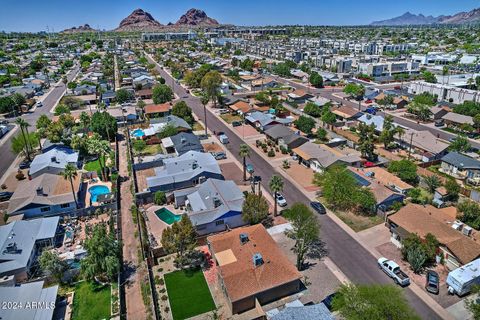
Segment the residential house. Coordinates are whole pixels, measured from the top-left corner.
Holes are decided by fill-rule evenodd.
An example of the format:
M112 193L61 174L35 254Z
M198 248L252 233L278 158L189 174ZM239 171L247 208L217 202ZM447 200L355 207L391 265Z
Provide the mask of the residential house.
M281 124L285 125L289 125L293 122L293 118L279 118L274 115L262 113L262 112L255 111L245 116L245 120L252 125L258 130L263 131L274 125Z
M44 281L38 281L34 282L26 283L20 285L0 286L0 300L6 306L17 306L10 308L0 308L0 319L11 319L34 320L50 320L54 318L54 313L57 299L58 285L44 287Z
M80 100L84 105L93 105L97 103L97 99L96 94L89 94L85 95L79 95L75 97Z
M77 96L84 95L96 95L97 89L98 88L94 85L90 85L84 84L85 85L80 85L75 88L72 90L73 94Z
M112 116L116 119L117 123L124 123L126 119L126 121L131 123L137 120L138 118L136 107L132 105L127 106L112 108L108 108L106 111Z
M29 181L24 181L20 182L9 201L7 212L9 216L19 215L22 214L25 219L35 218L44 216L61 215L75 210L75 203L71 188L70 181L57 174L45 173ZM73 179L73 185L78 200L78 195L82 185L80 175Z
M464 180L468 183L476 185L480 184L480 161L456 152L450 152L441 158L441 166L440 171L453 177L459 179Z
M226 298L228 306L234 314L242 313L255 308L260 305L270 303L300 291L302 275L279 248L262 224L237 228L230 231L208 237L207 241L209 249L217 265L218 278Z
M339 106L341 107L333 108L332 107L331 112L337 116L338 121L345 122L352 121L357 119L362 116L362 112L358 111L357 109L347 106Z
M202 236L211 233L223 231L245 225L246 223L241 216L244 199L244 195L234 181L228 180L209 179L195 187L174 192L175 206L186 206L186 213L195 227L198 235Z
M166 103L162 104L158 104L146 105L144 108L145 115L149 118L154 118L163 117L167 116L171 114L172 104L170 103Z
M174 153L179 156L188 152L191 151L204 152L203 147L198 137L192 133L181 132L173 136L162 139L162 144L165 149L167 153Z
M321 96L315 96L317 97L310 98L308 102L311 102L320 107L322 107L326 105L331 103L332 101L329 99L325 98Z
M300 80L304 82L307 82L309 78L309 74L301 70L292 70L291 73L292 77L293 77Z
M310 168L316 172L323 172L331 166L335 164L343 164L358 167L362 161L359 154L355 153L345 155L338 151L325 145L317 144L309 141L296 148L292 148L292 152L298 157L298 162Z
M56 147L36 156L30 164L29 175L30 178L35 178L40 176L45 173L55 174L59 174L63 172L67 164L71 164L78 168L79 153L68 147L64 146L65 147Z
M190 151L180 156L172 158L167 158L163 159L163 165L159 167L154 168L154 176L148 177L146 179L148 190L153 193L157 191L171 192L177 190L195 186L210 178L224 180L223 175L217 162L213 156L209 153L205 153L193 151Z
M238 100L233 103L228 105L229 109L239 114L246 114L252 110L252 106L247 102L242 100Z
M327 307L323 303L308 305L303 305L300 300L296 300L286 304L283 310L274 309L267 312L269 320L303 320L307 319L330 320L334 320L334 317Z
M59 217L49 217L30 220L20 220L14 221L0 227L0 277L13 276L15 282L26 280L31 274L32 267L36 265L37 259L43 248L54 247L58 229Z
M396 246L401 247L401 242L411 234L415 234L424 239L428 233L434 235L440 244L439 248L443 256L446 265L449 270L453 270L474 260L480 257L480 245L475 241L472 235L472 229L456 221L457 209L452 207L438 209L430 205L424 205L409 203L395 214L388 216L388 224L391 234L391 240Z
M375 171L366 171L363 169L358 169L350 168L353 176L357 182L357 184L370 190L374 196L376 201L375 210L385 212L389 210L395 202L402 202L406 197L405 193L399 192L398 189L405 191L409 190L408 183L401 184L402 180L396 182L388 181L384 172L378 173L380 180L375 175Z
M107 91L103 93L102 93L101 97L101 101L106 104L109 105L114 102L115 102L116 98L116 92L114 91Z
M296 148L305 143L309 141L309 139L305 137L295 133L292 129L283 125L273 125L264 132L266 136L280 146L287 147L285 148L291 149Z
M375 132L378 134L382 132L383 130L384 123L385 119L384 120L383 116L372 115L368 113L364 113L363 115L358 118L358 122L371 126L373 124L375 128Z
M447 126L448 127L452 126L453 127L459 127L463 124L468 124L473 126L474 124L473 119L472 117L452 112L449 112L442 117L442 118Z
M278 83L277 82L277 81L270 77L267 77L263 78L263 77L260 79L256 79L251 82L251 89L254 90L263 90L276 87Z
M406 149L415 154L418 154L423 162L428 162L442 158L448 151L449 144L439 139L433 134L429 130L419 131L408 129L400 136L397 134L395 137L396 142L398 143L400 147Z
M153 93L152 89L140 89L142 90L138 90L135 92L135 96L139 99L144 100L148 99L152 99L152 95Z
M433 120L440 120L449 112L448 108L440 106L435 106L430 108L431 112L432 112Z
M306 91L298 89L294 90L296 91L291 92L286 95L288 101L298 104L302 104L308 102L306 101L314 97L312 94L306 92Z

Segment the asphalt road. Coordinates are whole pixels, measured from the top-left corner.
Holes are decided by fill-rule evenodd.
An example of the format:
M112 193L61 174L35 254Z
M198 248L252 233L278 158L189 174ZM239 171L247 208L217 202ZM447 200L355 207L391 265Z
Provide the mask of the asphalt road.
M43 102L43 106L38 108L34 111L23 114L21 117L28 122L31 126L30 131L34 130L37 119L43 114L45 114L50 117L53 115L49 112L54 106L58 100L62 97L65 92L66 88L62 81L58 86L54 87L45 98ZM4 175L10 166L15 160L17 156L11 150L11 143L12 137L19 133L17 133L16 133L8 137L8 138L0 147L0 153L1 157L0 164L0 177ZM67 75L68 81L71 81L77 74L79 70L79 66L75 66ZM16 119L10 119L10 122L14 122Z
M329 257L342 271L352 282L363 284L393 284L393 281L380 270L377 265L376 258L365 249L354 239L334 222L331 218L326 215L317 215L321 226L321 238L325 242ZM162 69L157 65L157 69L162 77L166 79L166 83L173 87L174 92L188 104L199 119L205 122L203 108L199 99L188 94L183 87L175 83L170 76ZM231 129L210 112L207 112L207 125L210 130L221 131L225 132L229 139L228 149L241 161L238 155L239 147L243 142ZM268 190L268 182L275 173L274 168L265 160L255 152L251 152L248 162L254 166L255 171L255 175L260 175L267 190ZM405 295L410 304L423 319L439 319L438 315L414 293L408 288L404 288ZM300 202L308 205L310 201L307 197L288 180L284 180L284 193L290 203Z

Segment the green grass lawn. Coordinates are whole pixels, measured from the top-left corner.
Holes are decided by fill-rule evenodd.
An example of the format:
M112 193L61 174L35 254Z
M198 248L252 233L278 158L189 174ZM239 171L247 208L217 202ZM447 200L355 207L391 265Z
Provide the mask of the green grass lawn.
M90 171L100 172L101 170L100 164L98 159L93 161L87 162L85 163L84 168L85 170Z
M164 277L171 308L174 320L189 318L215 309L216 307L211 295L202 271L198 269L196 270L176 271L165 275Z
M111 294L110 285L101 286L93 282L84 281L79 283L75 286L75 290L73 304L73 309L72 320L84 320L109 319L111 314Z

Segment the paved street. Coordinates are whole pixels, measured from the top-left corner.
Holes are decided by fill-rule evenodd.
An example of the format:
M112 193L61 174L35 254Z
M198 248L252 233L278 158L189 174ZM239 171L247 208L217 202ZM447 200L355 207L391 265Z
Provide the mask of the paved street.
M27 113L22 115L22 118L26 120L32 127L33 129L38 118L43 114L45 114L50 117L51 115L50 110L54 107L58 100L62 97L65 92L66 88L65 84L61 81L58 85L52 84L54 87L45 98L43 101L43 106L39 108L32 112ZM1 161L0 162L0 177L4 175L10 166L15 160L16 156L11 150L11 138L17 134L14 134L9 136L7 140L0 146ZM68 82L75 78L79 70L79 66L75 66L67 75ZM13 122L14 118L9 120Z
M328 256L341 270L349 279L356 283L385 283L389 284L394 283L385 274L378 269L375 258L353 238L329 217L325 215L318 218L321 224L321 236L326 245L329 252ZM239 147L243 142L239 137L232 132L231 127L228 127L209 111L207 114L207 125L212 130L225 132L229 138L230 142L228 148L236 158L238 156ZM162 77L166 79L168 84L172 84L174 90L177 95L187 102L197 116L204 122L203 107L198 98L192 97L179 85L172 81L170 76L157 65L157 69ZM272 166L260 156L253 151L248 161L255 167L255 174L262 177L264 186L268 189L268 181L275 172ZM438 315L416 295L408 288L405 289L406 296L412 306L423 319L439 319ZM290 203L299 202L308 204L310 200L288 180L284 180L284 193ZM148 59L153 62L151 58Z

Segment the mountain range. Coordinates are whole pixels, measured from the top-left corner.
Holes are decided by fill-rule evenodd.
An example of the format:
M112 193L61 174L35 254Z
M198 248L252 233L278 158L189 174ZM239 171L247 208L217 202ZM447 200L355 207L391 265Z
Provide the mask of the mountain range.
M407 12L400 16L393 18L385 20L377 21L372 22L370 25L375 26L391 26L414 25L421 25L444 24L471 24L480 23L480 8L472 10L468 12L462 12L452 15L445 16L443 15L437 17L429 16L425 16L422 14L414 14Z
M63 30L62 33L74 33L91 32L95 32L98 30L91 28L89 24L84 24L86 25L83 25L76 27L75 26L71 28Z
M165 28L166 27L170 28L175 27L191 27L210 26L219 25L218 21L212 18L208 17L204 11L198 9L192 8L182 15L176 23L170 23L166 26L155 20L151 14L141 9L134 10L130 15L123 19L115 30L116 31L157 31Z

